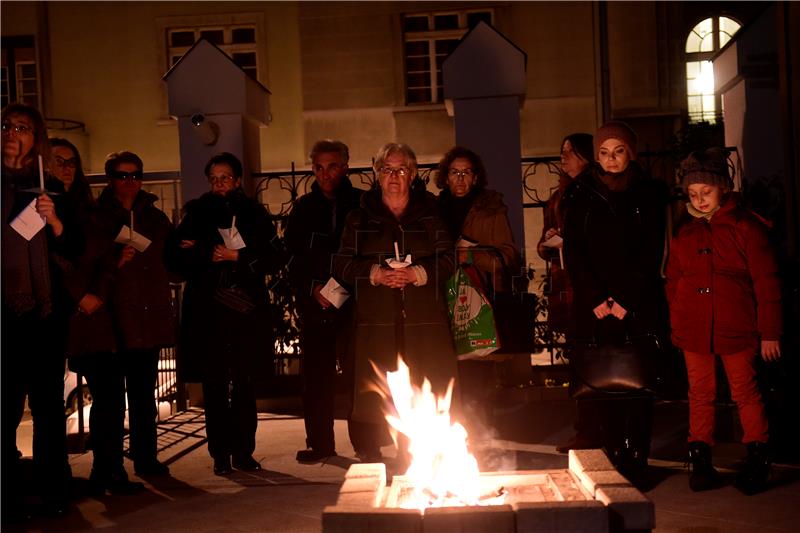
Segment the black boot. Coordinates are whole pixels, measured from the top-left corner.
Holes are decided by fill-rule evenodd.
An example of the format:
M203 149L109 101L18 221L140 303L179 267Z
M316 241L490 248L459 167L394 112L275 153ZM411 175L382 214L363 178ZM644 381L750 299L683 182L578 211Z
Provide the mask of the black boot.
M719 483L719 474L713 466L712 461L711 449L708 444L700 441L689 442L688 464L690 472L689 483L690 489L695 492L709 490L716 487Z
M763 491L767 489L771 460L767 443L761 442L752 442L747 444L748 453L742 468L737 477L735 484L736 488L746 495L752 495Z

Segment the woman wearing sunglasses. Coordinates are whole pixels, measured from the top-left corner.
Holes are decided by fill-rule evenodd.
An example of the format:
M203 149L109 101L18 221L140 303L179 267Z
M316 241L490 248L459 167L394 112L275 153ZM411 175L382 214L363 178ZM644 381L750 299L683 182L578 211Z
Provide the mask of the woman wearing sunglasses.
M142 488L141 484L130 482L124 469L122 455L124 430L125 396L127 391L130 437L130 455L134 463L134 470L140 476L169 474L168 467L157 460L156 407L154 397L160 348L175 345L174 323L167 272L164 261L165 245L173 227L166 215L154 205L158 197L142 190L143 164L140 158L132 152L124 151L110 154L105 163L105 173L110 182L98 199L96 219L108 239L115 241L111 246L113 280L106 286L107 301L100 294L88 294L94 298L80 300L79 313L90 315L104 305L108 305L117 339L116 351L99 360L87 375L96 386L103 386L102 398L93 390L94 397L90 422L94 440L98 439L94 428L102 429L102 449L95 448L90 482L94 492L130 493ZM103 423L96 419L103 416Z

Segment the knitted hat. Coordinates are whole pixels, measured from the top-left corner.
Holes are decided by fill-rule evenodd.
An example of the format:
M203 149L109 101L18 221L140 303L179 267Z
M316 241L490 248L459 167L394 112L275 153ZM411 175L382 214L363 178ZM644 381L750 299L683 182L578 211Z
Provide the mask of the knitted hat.
M585 133L574 133L565 137L562 142L562 147L565 141L569 141L574 152L586 161L590 163L594 161L593 146L593 138L591 134Z
M684 190L688 190L689 185L698 183L718 186L733 191L733 182L730 176L728 161L728 151L722 148L711 148L704 151L695 151L682 161L681 166L682 181Z
M594 138L595 158L599 152L600 147L607 139L617 139L623 142L627 147L631 159L635 159L637 154L637 135L628 124L621 121L611 121L598 128Z

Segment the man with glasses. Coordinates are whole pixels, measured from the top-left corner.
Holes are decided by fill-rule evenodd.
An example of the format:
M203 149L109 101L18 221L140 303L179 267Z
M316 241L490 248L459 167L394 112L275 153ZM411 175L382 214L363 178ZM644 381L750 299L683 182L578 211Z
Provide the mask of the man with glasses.
M302 462L319 461L336 454L334 440L334 404L337 352L337 340L349 313L349 301L339 310L320 293L331 276L331 257L338 251L340 238L347 214L359 205L361 191L353 187L348 177L349 149L341 141L321 140L314 144L310 156L315 179L310 191L295 202L285 233L285 240L292 257L289 266L290 279L296 294L297 307L301 325L302 370L304 378L304 391L303 396L307 449L298 451L296 458Z

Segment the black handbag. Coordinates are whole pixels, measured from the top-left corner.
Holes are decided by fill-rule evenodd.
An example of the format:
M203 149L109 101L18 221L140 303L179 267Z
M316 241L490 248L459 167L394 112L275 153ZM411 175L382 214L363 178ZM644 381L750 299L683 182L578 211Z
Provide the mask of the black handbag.
M223 270L220 275L219 282L215 290L214 297L215 301L232 310L238 313L245 314L251 313L255 310L256 306L250 295L243 289L233 282L229 281L230 276L228 270Z
M628 334L628 328L622 339L603 339L597 334L593 340L574 342L567 350L569 361L571 367L570 394L573 399L595 399L619 396L648 396L656 393L657 379L656 370L661 352L661 346L656 335L648 333L633 336Z

